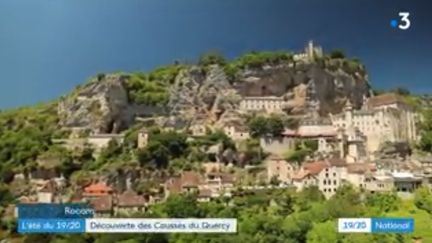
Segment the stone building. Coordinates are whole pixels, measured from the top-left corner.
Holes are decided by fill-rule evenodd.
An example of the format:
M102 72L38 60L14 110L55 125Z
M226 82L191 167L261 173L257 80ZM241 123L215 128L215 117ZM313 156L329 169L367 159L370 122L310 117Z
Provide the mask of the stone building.
M287 161L276 155L271 155L270 157L266 159L265 164L267 171L267 181L269 182L274 178L278 180L279 182L287 184L291 182L291 178L293 174L295 169L293 165L287 162Z
M338 159L328 159L330 160L312 162L310 163L304 164L299 172L306 171L309 175L313 176L316 184L315 184L324 195L327 199L334 195L338 187L342 184L344 180L344 176L346 175L346 164L344 160Z
M411 142L417 140L416 129L416 115L412 108L405 104L405 103L401 97L395 94L383 94L383 95L372 97L366 101L362 110L354 110L350 102L348 100L343 113L335 115L331 115L331 119L334 126L341 128L355 127L367 137L367 147L369 152L373 152L378 150L381 144L387 141L392 142L404 141Z
M144 196L140 195L139 195L134 191L132 190L128 190L122 193L123 194L118 195L116 203L114 207L114 213L117 215L130 215L137 212L143 212L145 211L145 207L147 202Z
M374 175L367 175L364 180L365 184L365 189L370 192L373 193L386 192L390 192L394 189L394 184L393 177L387 175L383 175L378 174Z
M312 61L323 56L323 51L321 46L315 46L312 40L308 42L304 49L304 52L302 53L295 54L294 57L293 57L295 61L306 61L304 62Z
M267 113L279 113L283 112L283 110L287 103L282 97L270 96L258 96L256 97L244 97L240 102L240 110L245 111L243 112L254 111L264 111Z
M93 147L96 151L99 151L104 148L108 147L109 143L113 140L117 142L118 144L122 144L124 140L124 134L92 134L86 139L86 143L87 143Z
M224 133L233 140L236 141L246 140L246 139L250 138L249 130L248 127L242 124L236 123L229 123L231 124L227 124L223 129Z
M138 132L137 143L137 147L140 149L144 148L148 145L149 139L149 134L147 129L145 127Z
M311 174L308 170L301 170L295 172L292 177L292 182L293 186L298 190L296 191L300 191L307 187L312 186L317 186L318 184L318 179L315 175Z
M348 163L353 163L361 161L366 160L368 155L366 146L367 140L366 136L363 135L357 127L352 126L346 129L340 128L338 132L339 153L341 158L345 158Z

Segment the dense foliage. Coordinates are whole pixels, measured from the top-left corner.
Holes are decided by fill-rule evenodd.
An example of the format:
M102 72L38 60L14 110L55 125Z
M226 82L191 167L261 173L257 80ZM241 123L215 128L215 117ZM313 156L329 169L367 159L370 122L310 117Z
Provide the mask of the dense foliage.
M345 58L345 54L343 50L339 49L334 49L336 50L331 51L330 56L333 59L340 59Z
M281 134L284 130L284 123L283 119L278 116L262 117L264 116L259 116L252 118L248 123L248 124L251 136L256 138L257 137L271 136L276 137L280 136Z
M58 119L55 103L34 106L33 108L23 108L15 110L0 112L0 178L4 181L10 180L11 172L28 167L35 166L36 159L39 155L48 150L51 145L51 138L60 133L57 125Z
M253 52L247 53L243 55L229 63L224 66L225 71L228 77L233 78L237 75L240 70L247 68L262 68L266 64L271 64L275 65L289 62L293 60L293 54L286 52L281 51L277 52Z
M432 152L432 109L428 108L430 109L426 109L422 112L423 116L423 120L420 124L421 134L421 138L419 142L419 148L424 151L428 152Z
M172 65L159 68L147 74L143 73L135 73L131 74L128 80L127 85L129 99L134 102L139 104L154 105L163 105L168 102L169 98L168 88L170 84L173 84L178 73L183 67L180 65Z

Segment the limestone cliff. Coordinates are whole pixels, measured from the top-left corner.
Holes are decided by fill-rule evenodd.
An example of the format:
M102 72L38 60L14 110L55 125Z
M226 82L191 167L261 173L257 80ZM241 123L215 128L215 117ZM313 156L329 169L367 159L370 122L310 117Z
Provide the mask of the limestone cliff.
M92 81L84 86L79 88L74 92L60 101L58 107L58 112L60 116L60 125L64 127L73 128L82 128L94 133L116 133L128 127L137 115L159 114L160 110L158 107L135 104L129 101L126 82L129 78L129 75L112 74L107 75L103 75Z
M289 104L288 110L294 113L304 113L309 101L318 101L319 105L319 110L321 114L336 113L340 112L348 98L356 108L360 108L362 104L364 96L369 96L369 87L366 73L362 65L356 65L350 64L355 67L349 67L346 60L342 59L330 59L319 62L307 63L294 63L290 65L265 66L261 69L247 70L241 73L239 81L237 85L239 91L242 96L284 96Z
M182 120L183 126L194 124L218 124L223 127L226 120L242 119L236 110L243 96L277 96L284 97L288 104L287 113L300 114L310 111L312 102L314 109L318 109L321 114L336 113L341 111L347 99L357 108L361 107L364 97L370 94L367 74L363 65L344 59L336 59L324 58L312 62L292 61L276 64L268 64L252 68L246 67L238 70L234 78L228 77L223 66L215 64L206 66L198 65L182 67L164 87L169 97L168 102L158 106L137 104L128 97L128 75L106 75L91 82L62 100L59 105L60 122L62 126L71 127L83 127L99 133L118 132L130 126L136 116L165 116L175 120Z

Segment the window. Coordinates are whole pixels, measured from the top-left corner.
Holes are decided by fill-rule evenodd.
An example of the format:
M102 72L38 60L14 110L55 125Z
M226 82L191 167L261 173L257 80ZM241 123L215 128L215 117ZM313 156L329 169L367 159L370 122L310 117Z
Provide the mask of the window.
M336 179L335 181L334 179L333 184L336 185L337 183Z
M325 179L324 181L323 179L323 184L326 185L327 184Z
M322 190L325 192L327 192L327 189Z
M333 173L333 176L336 177L336 173Z
M325 176L327 179L329 177L328 173L326 173Z

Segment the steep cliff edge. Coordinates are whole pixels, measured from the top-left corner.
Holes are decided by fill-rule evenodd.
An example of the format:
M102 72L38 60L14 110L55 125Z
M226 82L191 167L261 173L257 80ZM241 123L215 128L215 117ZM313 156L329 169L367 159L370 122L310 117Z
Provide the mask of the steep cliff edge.
M130 75L110 74L99 77L62 100L59 104L60 125L67 127L82 127L97 133L110 132L118 132L130 126L136 116L164 116L183 120L187 124L200 123L211 124L220 123L220 119L228 116L232 117L237 111L242 97L251 96L274 96L283 97L287 102L287 113L298 114L309 112L313 103L313 108L319 110L320 114L337 113L341 111L347 99L357 108L361 107L364 97L370 96L370 90L367 74L364 66L354 61L341 58L335 59L326 56L313 61L295 61L288 57L279 61L264 61L258 65L238 64L239 60L231 63L215 63L196 65L175 65L150 74ZM233 73L227 71L232 63L237 65Z

